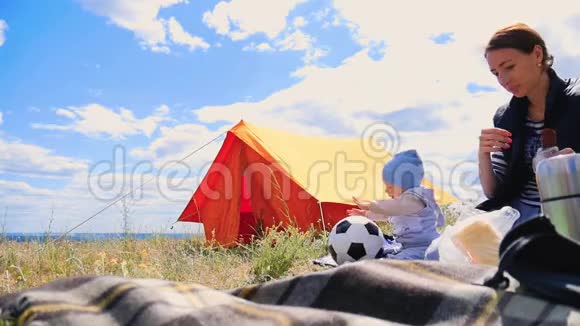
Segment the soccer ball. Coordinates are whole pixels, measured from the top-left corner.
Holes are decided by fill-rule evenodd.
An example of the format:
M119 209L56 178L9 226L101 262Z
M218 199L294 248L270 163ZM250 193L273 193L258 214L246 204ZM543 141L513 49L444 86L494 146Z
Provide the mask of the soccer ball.
M383 234L378 225L366 217L360 216L348 216L340 221L334 226L329 235L329 244L328 249L332 257L337 264L341 264L366 259L380 258L383 254L383 245L384 241Z

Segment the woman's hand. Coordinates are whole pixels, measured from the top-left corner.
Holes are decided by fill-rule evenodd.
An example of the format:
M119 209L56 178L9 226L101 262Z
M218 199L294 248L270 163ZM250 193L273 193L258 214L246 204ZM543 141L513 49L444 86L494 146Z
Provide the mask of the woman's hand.
M479 138L479 154L488 154L492 152L498 152L511 147L512 139L510 138L512 135L509 131L499 128L489 128L487 129L482 129L481 134Z
M565 148L557 152L555 155L562 155L569 154L573 154L576 152L573 149L568 147L569 148Z
M352 209L347 210L347 214L350 216L356 215L359 216L365 216L366 218L368 210L365 210L356 208L352 208Z
M360 208L358 209L365 210L369 210L370 208L370 201L366 201L358 199L359 198L352 196L354 203Z

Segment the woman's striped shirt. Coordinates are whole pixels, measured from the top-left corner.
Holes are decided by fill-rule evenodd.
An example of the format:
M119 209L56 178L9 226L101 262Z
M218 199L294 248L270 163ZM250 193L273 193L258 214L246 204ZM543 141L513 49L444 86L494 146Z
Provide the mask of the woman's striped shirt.
M524 151L524 159L527 177L527 181L520 195L520 199L524 203L535 206L540 206L540 197L537 186L535 173L532 168L532 160L541 147L541 143L540 138L542 130L544 127L544 121L538 122L526 119L525 128L526 131L525 136L526 141ZM503 152L494 152L491 156L493 171L496 176L500 181L504 179L507 166Z

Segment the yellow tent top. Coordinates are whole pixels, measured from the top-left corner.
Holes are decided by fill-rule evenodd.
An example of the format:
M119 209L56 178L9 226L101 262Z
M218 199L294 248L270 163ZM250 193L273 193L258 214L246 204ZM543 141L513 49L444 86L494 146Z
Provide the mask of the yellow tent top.
M260 154L283 166L291 178L321 202L329 202L353 204L352 195L368 200L385 198L384 186L382 180L382 169L385 164L393 155L386 150L382 154L376 150L380 146L375 143L372 147L366 146L373 140L358 138L324 137L296 134L257 126L241 120L230 131ZM423 185L434 190L435 198L439 204L447 204L457 200L454 196L433 185L429 180L423 179ZM373 148L373 153L368 153L368 148Z

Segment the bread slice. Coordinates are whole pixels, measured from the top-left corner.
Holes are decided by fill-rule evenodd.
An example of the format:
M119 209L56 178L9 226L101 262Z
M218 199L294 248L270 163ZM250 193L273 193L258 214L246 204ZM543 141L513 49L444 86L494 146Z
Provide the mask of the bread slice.
M453 235L451 239L455 246L461 250L471 263L497 266L499 263L499 247L501 240L501 238L497 231L488 223L481 220L477 220L467 225Z

